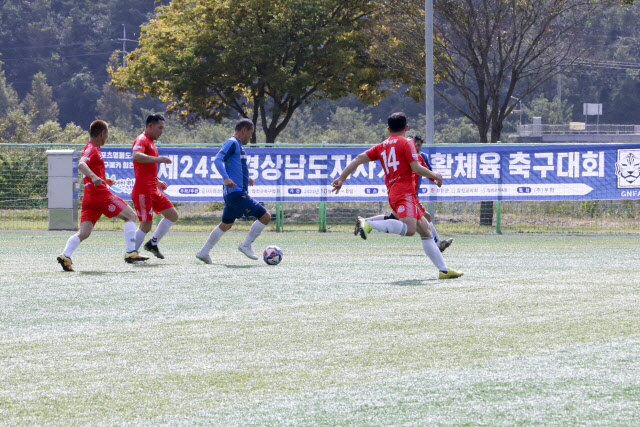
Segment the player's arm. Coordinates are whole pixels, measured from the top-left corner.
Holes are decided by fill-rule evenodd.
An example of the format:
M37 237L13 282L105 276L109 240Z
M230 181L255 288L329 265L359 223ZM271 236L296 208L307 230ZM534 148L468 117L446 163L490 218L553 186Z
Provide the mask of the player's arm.
M82 172L85 176L89 177L94 185L96 187L102 184L104 181L93 172L85 162L81 160L78 164L78 170Z
M434 172L421 165L418 161L414 161L409 164L413 172L423 177L429 178L434 180L439 188L442 184L442 176L439 172Z
M214 159L214 164L216 168L222 177L225 186L229 188L233 188L237 185L229 176L226 170L224 162L226 160L235 152L235 145L232 141L227 141L220 150L217 154Z
M152 156L145 154L140 151L134 150L132 156L133 162L144 163L162 163L171 164L172 162L170 158L166 156Z
M364 151L351 161L345 168L341 174L337 179L333 181L332 185L333 187L332 192L338 193L340 190L344 182L351 173L356 170L357 167L363 164L370 162L371 160Z

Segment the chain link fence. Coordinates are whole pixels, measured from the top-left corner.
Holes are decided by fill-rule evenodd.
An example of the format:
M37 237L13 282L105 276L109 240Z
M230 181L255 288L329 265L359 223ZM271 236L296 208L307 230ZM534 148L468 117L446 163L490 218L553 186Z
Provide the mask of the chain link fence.
M569 233L638 233L640 229L640 200L593 200L592 201L496 202L489 204L491 212L481 212L481 202L433 202L436 224L440 233ZM0 144L0 229L48 229L47 190L47 163L46 150L52 148L69 148L80 150L82 146ZM280 231L352 231L356 217L390 213L386 202L352 202L300 203L264 203L274 217L270 229ZM185 203L179 202L175 205L181 217L174 229L189 231L209 231L220 222L224 205L220 202L203 203ZM113 230L122 229L122 220L103 217L96 225L96 230ZM241 229L250 227L251 221L238 221L236 227ZM78 210L81 203L83 186L79 184ZM490 225L481 225L481 213L484 218L488 217Z

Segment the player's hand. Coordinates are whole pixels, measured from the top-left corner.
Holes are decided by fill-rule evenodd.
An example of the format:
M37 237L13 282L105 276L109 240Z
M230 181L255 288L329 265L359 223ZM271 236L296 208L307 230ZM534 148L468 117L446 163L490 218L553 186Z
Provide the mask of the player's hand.
M435 178L434 176L434 181L438 187L441 187L442 185L443 178L441 174L437 172L435 172L433 173L437 176Z
M254 179L250 178L249 181L249 185L252 186L253 186L255 182Z
M168 186L165 182L161 181L158 181L158 188L164 191L165 190L169 187Z
M172 164L172 160L169 157L165 156L158 156L158 163Z
M331 185L333 186L332 192L334 192L337 194L338 194L343 184L343 181L339 178L337 178L337 179L333 181Z
M110 178L106 178L106 184L109 186L113 186L115 184L115 180L114 180Z
M97 187L103 184L105 182L102 179L96 176L96 177L92 179L92 181L93 185Z
M225 178L224 181L224 185L229 188L232 188L236 186L236 183L230 178Z

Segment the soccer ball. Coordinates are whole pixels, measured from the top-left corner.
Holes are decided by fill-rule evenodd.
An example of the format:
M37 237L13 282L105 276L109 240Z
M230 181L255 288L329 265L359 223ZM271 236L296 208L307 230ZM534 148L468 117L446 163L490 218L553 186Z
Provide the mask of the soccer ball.
M282 251L279 247L272 245L266 247L263 253L263 258L266 264L271 265L276 265L280 263L283 257Z

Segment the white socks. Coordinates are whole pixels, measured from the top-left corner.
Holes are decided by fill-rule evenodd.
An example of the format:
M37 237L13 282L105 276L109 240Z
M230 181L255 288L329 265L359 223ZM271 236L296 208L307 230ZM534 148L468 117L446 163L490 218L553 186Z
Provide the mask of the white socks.
M80 243L81 242L79 237L75 234L69 238L66 245L64 250L63 253L66 257L70 258L73 253Z
M144 232L138 228L135 232L135 249L133 250L138 250L142 244L147 233Z
M437 267L439 271L447 272L449 270L439 249L435 243L432 237L427 237L421 239L424 252L429 257L433 264Z
M440 239L438 234L433 223L430 223L431 227L432 235L437 246L439 246Z
M242 244L242 246L251 246L251 245L255 239L259 236L266 226L266 225L261 222L257 219L252 225L250 229L248 234Z
M380 214L382 215L379 215L364 219L368 222L373 221L380 221L385 219L385 215L384 214Z
M217 226L210 234L208 238L203 247L199 253L206 255L208 255L211 250L213 247L224 233L225 232L221 230L219 226Z
M128 253L137 250L136 241L137 238L136 233L136 223L132 221L127 221L124 225L124 232L126 244L126 252Z
M152 237L151 241L153 245L157 245L164 235L168 232L170 228L174 223L166 218L163 218L159 223Z
M386 220L380 220L369 222L367 221L373 229L374 229L388 233L398 234L405 237L407 230L407 225L402 222L402 221L394 219L388 219Z

